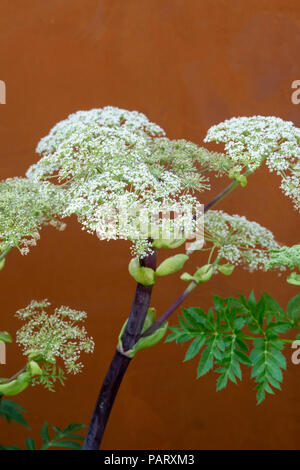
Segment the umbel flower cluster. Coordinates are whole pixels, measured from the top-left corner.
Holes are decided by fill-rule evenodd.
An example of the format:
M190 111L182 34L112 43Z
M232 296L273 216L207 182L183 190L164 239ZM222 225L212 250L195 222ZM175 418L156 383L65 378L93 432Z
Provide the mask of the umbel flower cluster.
M192 213L200 203L191 193L195 191L199 192L208 187L208 180L204 174L209 168L221 173L228 171L228 164L220 155L208 151L184 140L172 141L167 138L163 129L148 120L146 116L135 111L128 111L112 107L87 111L79 111L56 125L47 136L42 139L37 147L37 152L43 155L40 161L29 169L27 176L35 182L49 180L54 181L66 189L63 216L76 214L83 227L90 232L97 231L99 238L108 240L119 238L133 240L139 256L144 256L148 249L147 238L148 224L140 221L141 213L132 209L141 208L148 218L146 222L150 223L153 212L157 213L162 208L172 208L175 204L188 207ZM190 216L189 227L184 219L185 232L193 232L195 225L194 219ZM129 215L120 221L113 217L121 213ZM162 223L160 219L156 223L159 228ZM176 217L177 224L181 218Z
M268 268L271 268L281 266L285 266L291 269L297 267L300 271L300 244L289 247L287 246L283 246L279 249L275 249L271 250L270 256L270 260L268 264Z
M204 225L205 231L204 238L207 243L212 245L216 251L216 254L219 259L224 259L234 265L240 265L251 271L259 269L266 270L269 264L270 256L270 250L280 249L280 245L275 241L272 233L264 227L257 223L246 219L245 217L237 215L231 215L219 210L210 210L205 214L204 221Z
M63 229L64 225L57 219L56 215L62 210L63 204L62 190L48 182L35 182L26 178L19 178L15 177L4 180L0 182L0 254L14 247L18 247L23 255L28 253L30 246L34 246L39 238L39 231L42 226L46 224L51 224L59 229Z
M245 170L254 171L265 161L267 166L271 172L274 172L281 176L281 188L286 195L292 199L296 209L300 210L300 129L295 127L293 123L276 117L256 116L251 117L244 117L232 118L210 128L204 141L207 142L221 142L225 143L225 152L226 158L234 164L234 169L230 172L238 174Z
M47 384L47 375L50 373L49 381L53 377L53 370L56 369L56 362L58 358L63 362L65 370L67 374L75 374L81 371L83 366L79 359L82 352L89 353L93 352L94 348L94 343L93 338L88 337L85 328L76 324L83 321L87 316L85 312L77 311L67 307L63 306L56 308L52 314L48 314L46 310L51 304L46 300L40 301L33 300L27 307L18 311L15 315L20 319L27 322L17 333L17 341L22 348L24 354L31 360L35 360L44 365L43 370L44 373L42 377L38 377L35 381L41 381Z

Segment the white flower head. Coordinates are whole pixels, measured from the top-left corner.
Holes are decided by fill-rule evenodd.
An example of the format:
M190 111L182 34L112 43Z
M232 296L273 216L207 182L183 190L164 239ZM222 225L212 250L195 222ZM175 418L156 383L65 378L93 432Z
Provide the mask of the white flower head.
M270 250L279 249L280 245L275 241L272 232L255 222L247 220L244 216L235 215L231 215L219 210L208 210L204 217L204 227L205 233L204 237L207 242L213 244L217 251L217 256L221 259L225 259L230 263L236 265L240 265L251 271L259 269L266 270L269 262L270 254Z
M27 307L18 311L15 315L20 319L26 321L24 325L17 333L17 341L21 346L25 355L28 356L33 355L39 357L39 362L46 364L46 371L48 365L55 365L58 359L63 362L67 373L71 373L75 374L81 370L83 366L79 359L82 352L89 353L94 351L94 343L93 338L89 338L84 327L77 324L83 321L87 318L86 312L77 311L64 306L55 309L53 314L49 314L47 310L51 304L46 300L39 301L33 300Z
M223 142L225 145L225 154L234 165L235 172L240 172L246 169L254 171L265 161L267 166L271 172L275 172L282 177L281 188L286 195L292 199L296 209L300 209L300 129L294 126L292 122L283 120L277 117L259 116L254 116L250 117L244 117L232 118L210 128L204 141L207 142Z
M136 250L141 258L149 249L149 244L140 237L141 231L129 216L127 224L120 225L116 234L114 216L121 206L127 208L128 214L133 206L138 205L150 213L155 209L168 206L179 202L194 208L200 203L190 192L201 191L207 187L207 179L199 167L206 171L210 164L210 152L184 140L172 141L166 138L163 129L150 121L144 114L112 107L87 111L79 111L58 124L40 142L36 151L42 155L41 160L30 168L27 175L35 181L47 180L54 181L63 186L66 195L65 207L61 215L68 216L75 213L85 229L92 233L96 230L99 238L108 240L116 238L131 239L135 244ZM221 163L217 164L213 163L218 171L225 171ZM135 229L139 233L131 234Z
M39 231L43 225L50 224L54 225L61 230L62 226L56 215L62 211L63 203L63 190L60 188L48 182L38 182L25 178L9 178L0 182L0 254L13 247L18 247L22 254L28 254L30 246L35 246L39 236Z

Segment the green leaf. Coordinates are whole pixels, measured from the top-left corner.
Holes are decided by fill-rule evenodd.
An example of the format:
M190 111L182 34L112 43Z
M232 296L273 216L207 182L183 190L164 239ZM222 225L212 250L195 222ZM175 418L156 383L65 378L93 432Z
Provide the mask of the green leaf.
M287 313L290 319L294 322L298 322L300 314L300 294L298 294L290 300L287 306Z
M0 331L0 341L7 343L12 343L12 339L11 335L7 332L6 331L2 331L1 333Z
M257 390L257 402L261 403L265 397L265 393L274 393L271 386L280 390L280 383L283 378L281 369L286 369L286 360L278 348L277 342L270 342L267 338L262 338L259 340L254 340L254 349L250 355L253 365L251 377L255 377L258 383ZM275 343L276 347L272 346Z
M43 444L47 445L48 444L50 440L49 433L49 426L47 422L44 422L44 424L41 430L40 434L43 441Z
M290 301L287 314L269 294L265 293L256 301L253 290L247 300L241 294L238 298L230 297L224 299L215 295L213 297L213 308L209 308L208 313L197 307L192 307L182 310L182 315L178 318L179 324L170 328L171 334L167 337L168 342L175 341L179 343L191 341L185 355L184 361L190 360L199 354L200 356L197 369L197 377L201 377L212 369L220 375L217 380L217 390L221 390L231 381L235 383L242 378L241 364L251 367L251 378L255 378L258 404L262 402L267 394L274 394L274 389L280 390L283 375L282 371L286 369L286 360L281 351L285 344L280 335L286 333L293 326L294 319L299 320L299 314L300 294ZM249 356L247 341L253 341L253 347ZM249 336L249 332L256 334L255 338ZM200 349L205 345L204 350Z
M22 413L26 413L26 411L22 406L15 402L11 400L6 399L2 399L0 402L0 416L2 416L9 424L12 420L19 424L27 428L27 429L31 429L27 422L22 415Z
M85 428L85 424L81 423L70 423L64 430L63 432L65 433L79 431Z
M285 317L285 313L284 310L276 300L269 294L263 291L263 295L265 300L265 306L266 314L271 313L276 319L277 320L281 320Z
M269 324L266 330L268 333L269 335L270 333L273 334L284 333L288 331L292 328L291 324L289 322L279 321L278 322Z
M252 290L249 296L248 300L248 304L251 310L254 312L256 308L256 301L253 290Z
M213 295L213 305L215 310L221 312L224 310L225 305L225 301L221 298L215 295Z
M246 355L242 352L236 349L235 348L235 353L236 355L242 363L247 365L252 366L252 362L247 355Z
M184 362L190 360L196 356L205 342L206 338L206 337L204 334L202 337L200 336L194 339L190 345L186 353L185 357Z
M34 439L29 437L25 440L25 444L28 450L36 450L35 442Z
M210 370L213 368L214 356L215 338L211 339L207 341L207 346L204 350L201 356L201 358L198 364L197 372L197 376L198 378L204 375Z
M65 448L68 449L76 450L80 450L82 449L82 445L79 443L72 441L63 440L59 442L56 442L54 446L53 447Z

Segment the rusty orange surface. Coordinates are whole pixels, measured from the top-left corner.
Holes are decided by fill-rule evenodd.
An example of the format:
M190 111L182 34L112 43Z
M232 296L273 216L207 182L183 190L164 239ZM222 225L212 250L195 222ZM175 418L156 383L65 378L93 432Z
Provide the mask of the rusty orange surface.
M1 178L24 174L28 166L36 161L35 146L54 124L76 110L112 105L142 112L166 129L169 137L189 139L200 144L209 126L232 116L275 115L300 125L300 106L291 103L291 83L300 77L299 57L300 45L300 8L298 0L198 0L53 0L46 2L38 0L2 0L0 20L0 77L7 85L7 103L0 106ZM260 406L256 406L254 386L246 369L244 381L237 386L232 384L224 391L216 393L216 374L212 373L196 381L196 361L183 364L184 347L160 343L157 347L139 354L130 366L113 410L103 443L104 449L198 449L299 448L300 405L299 390L300 367L292 364L287 350L288 367L281 392L269 398ZM20 395L17 400L27 409L33 436L37 437L43 421L62 426L72 421L88 423L98 391L115 348L117 335L129 311L135 287L127 272L130 255L127 242L103 242L83 232L75 220L71 220L63 233L44 228L40 243L24 258L16 251L10 254L1 276L1 328L14 334L21 324L12 314L35 298L48 298L55 306L66 305L88 311L88 329L96 341L95 354L85 359L86 367L82 374L69 379L65 387L52 393L35 388ZM220 207L232 213L240 213L272 230L279 241L289 244L299 242L299 219L290 202L280 191L277 177L261 170L249 180L248 187L232 193ZM196 290L185 305L210 306L213 293L223 296L267 290L284 306L298 291L272 273L249 274L237 268L230 278L218 276L207 287ZM153 304L161 313L181 291L182 283L175 275L160 281L154 291ZM6 425L1 422L0 443L21 445L29 432L17 425ZM22 356L15 344L7 347L7 365L0 365L2 376L8 376L22 366ZM203 202L207 202L228 182L219 178L214 182L212 191L203 195ZM195 255L194 266L200 263Z

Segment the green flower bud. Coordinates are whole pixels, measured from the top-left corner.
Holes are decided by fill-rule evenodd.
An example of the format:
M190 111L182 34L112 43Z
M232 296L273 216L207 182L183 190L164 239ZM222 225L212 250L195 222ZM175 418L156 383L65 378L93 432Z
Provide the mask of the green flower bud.
M234 179L239 183L240 183L242 187L245 187L247 184L247 178L246 176L241 174L237 171L235 169L231 169L229 172L229 178Z
M42 370L39 366L35 361L30 361L27 366L27 371L30 373L31 377L37 376L38 375L42 375Z
M300 286L300 274L295 273L297 272L292 272L287 278L287 282L290 284L298 286Z
M7 332L0 332L0 341L7 343L12 343L12 339L11 335Z
M247 177L244 175L238 175L240 176L235 179L240 183L242 187L246 187L247 183Z
M44 360L44 359L43 355L39 352L33 352L28 355L28 360L30 361L34 361L38 363L39 362L43 362Z
M157 276L165 276L176 272L182 269L185 263L188 259L188 255L182 254L178 254L176 255L168 258L162 262L159 266L156 271Z
M186 273L183 273L180 277L181 280L188 282L194 281L195 280L193 276L188 273L184 272Z
M135 258L130 261L129 266L129 272L132 277L139 283L145 286L149 286L154 285L155 281L155 271L150 268L140 266L140 264L138 258Z
M30 372L27 371L19 375L16 379L9 382L4 383L0 383L0 395L11 396L17 395L18 394L24 391L29 385L31 381L31 377Z
M159 238L160 239L155 239L152 244L154 248L159 249L163 248L166 249L174 249L182 245L186 240L185 238L183 239L175 239L171 240L167 239L163 239Z
M218 270L223 274L227 276L231 275L232 273L235 268L235 266L229 263L225 263L227 264L218 265Z
M213 266L212 264L209 264L205 265L200 268L195 272L194 277L197 283L201 283L209 281L213 274L214 270Z

